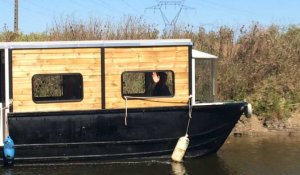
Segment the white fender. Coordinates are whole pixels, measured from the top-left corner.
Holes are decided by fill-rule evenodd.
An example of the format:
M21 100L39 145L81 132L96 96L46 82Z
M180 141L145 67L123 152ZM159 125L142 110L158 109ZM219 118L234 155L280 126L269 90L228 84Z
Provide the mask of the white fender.
M249 103L248 103L244 112L246 117L249 118L252 116L253 112L252 105Z
M173 152L172 157L171 157L173 161L178 162L182 162L182 160L184 156L189 144L189 140L188 135L183 136L185 137L180 137Z

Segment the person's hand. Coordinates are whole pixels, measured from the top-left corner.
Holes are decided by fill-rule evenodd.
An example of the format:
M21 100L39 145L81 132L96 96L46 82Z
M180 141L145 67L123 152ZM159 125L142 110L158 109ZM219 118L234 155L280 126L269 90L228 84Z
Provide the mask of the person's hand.
M154 83L158 83L160 79L160 76L156 74L158 73L154 72L152 74L152 78L154 82Z

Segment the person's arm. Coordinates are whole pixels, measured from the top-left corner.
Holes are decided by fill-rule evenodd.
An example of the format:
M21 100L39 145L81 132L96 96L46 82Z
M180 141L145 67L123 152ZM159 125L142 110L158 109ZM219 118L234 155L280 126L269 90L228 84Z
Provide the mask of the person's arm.
M152 78L155 84L159 82L160 78L159 74L158 76L156 72L153 72L152 74Z

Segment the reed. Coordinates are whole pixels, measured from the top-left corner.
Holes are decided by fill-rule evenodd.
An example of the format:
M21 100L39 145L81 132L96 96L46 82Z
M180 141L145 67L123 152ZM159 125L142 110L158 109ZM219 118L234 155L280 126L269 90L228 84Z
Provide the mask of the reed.
M114 22L111 20L104 21L97 18L91 18L86 21L77 20L70 16L54 20L53 25L44 32L38 33L23 34L23 33L16 34L6 29L0 33L0 41L47 41L70 40L112 40L135 39L156 39L179 38L190 38L194 43L194 48L219 56L218 69L218 94L217 98L220 100L246 100L250 102L254 105L254 112L259 115L266 117L285 118L289 117L291 112L297 109L300 99L300 26L284 26L272 25L265 27L257 23L254 23L247 27L243 26L237 29L226 26L221 26L218 30L207 31L202 27L196 27L189 25L180 25L169 30L160 31L156 25L147 23L142 17L125 16L120 21Z

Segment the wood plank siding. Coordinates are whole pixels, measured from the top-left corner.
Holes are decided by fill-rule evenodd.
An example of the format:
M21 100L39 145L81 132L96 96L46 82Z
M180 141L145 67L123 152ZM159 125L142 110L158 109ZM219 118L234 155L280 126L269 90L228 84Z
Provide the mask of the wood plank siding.
M13 87L12 91L13 95L13 112L23 112L54 111L81 110L86 110L101 109L101 62L100 58L101 56L101 52L99 48L75 48L73 49L35 49L13 50L12 55L12 81ZM47 103L34 103L32 99L32 77L36 74L57 74L66 73L78 73L82 74L84 87L83 89L84 97L82 101L78 102Z
M163 47L129 48L109 48L105 49L105 64L106 96L106 108L108 109L125 108L125 101L121 95L121 74L125 71L133 71L156 70L173 70L175 77L175 96L167 98L154 98L143 100L128 100L127 105L129 108L144 107L178 106L187 105L189 93L188 80L188 47L184 46L178 47Z
M101 65L101 48L64 48L56 49L52 48L46 49L22 49L12 50L12 84L13 106L13 112L34 112L57 111L92 110L98 110L102 109ZM170 70L174 72L175 82L175 93L174 97L153 98L144 100L128 100L127 106L130 108L149 107L176 106L182 106L187 105L189 94L189 46L171 46L165 47L161 46L157 47L152 46L150 47L136 47L130 48L126 47L114 48L104 48L105 64L105 109L120 109L125 107L125 101L121 93L121 76L124 71L139 71ZM37 103L33 102L32 95L32 77L37 74L60 74L62 73L80 73L83 78L83 100L78 102L63 102Z

